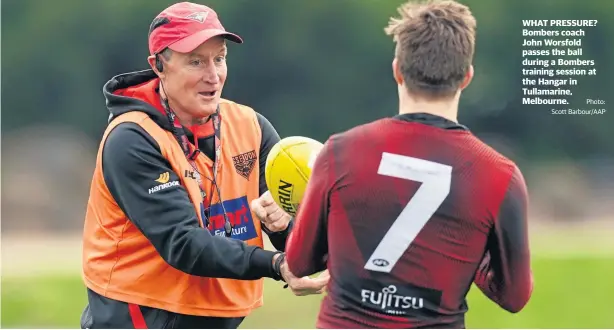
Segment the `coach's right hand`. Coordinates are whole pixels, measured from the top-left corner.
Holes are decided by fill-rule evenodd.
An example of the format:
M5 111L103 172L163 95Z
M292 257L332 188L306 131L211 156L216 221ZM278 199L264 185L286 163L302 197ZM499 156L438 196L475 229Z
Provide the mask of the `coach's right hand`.
M276 203L271 194L268 190L256 199L251 202L251 209L265 227L272 232L280 232L287 229L292 217L287 213Z
M293 275L288 268L286 261L284 260L280 268L281 274L288 286L296 296L303 296L315 294L320 294L324 292L325 288L328 283L330 276L328 270L323 271L319 276L315 278L311 278L307 276L300 278Z

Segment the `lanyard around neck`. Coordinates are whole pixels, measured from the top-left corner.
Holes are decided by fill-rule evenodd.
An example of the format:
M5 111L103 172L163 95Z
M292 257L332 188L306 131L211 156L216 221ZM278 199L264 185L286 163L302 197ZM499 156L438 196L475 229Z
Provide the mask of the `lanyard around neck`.
M176 115L170 108L166 100L162 99L163 106L169 120L173 126L172 132L183 151L186 158L195 172L194 173L199 186L204 206L208 198L208 208L210 208L212 201L212 197L214 188L217 184L217 175L221 153L221 118L219 112L219 106L214 114L210 116L214 131L214 148L215 150L213 162L213 178L206 178L212 181L211 194L207 195L201 176L195 161L200 151L197 146L198 144L198 136L194 135L195 144L191 144L184 129ZM209 219L202 219L206 222L205 226L209 226ZM221 203L221 196L217 196L220 200Z

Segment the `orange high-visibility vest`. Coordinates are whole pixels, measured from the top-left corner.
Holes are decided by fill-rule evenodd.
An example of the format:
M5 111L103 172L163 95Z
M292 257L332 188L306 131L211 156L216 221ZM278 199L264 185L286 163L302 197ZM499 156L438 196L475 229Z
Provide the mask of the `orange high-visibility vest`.
M102 170L102 150L108 134L120 123L131 122L138 124L159 144L163 158L168 160L173 170L181 179L180 183L187 191L202 226L200 207L202 201L199 187L192 168L172 133L161 128L146 113L134 111L124 114L113 120L106 129L98 153L85 220L83 254L83 277L87 287L103 296L128 303L136 304L188 315L230 317L247 316L252 309L262 306L263 279L249 281L192 276L175 269L166 263L148 240L126 216L114 199L105 183ZM225 209L239 236L249 245L263 246L260 223L249 207L249 202L259 196L259 168L257 159L261 141L261 133L255 112L251 109L227 100L222 100L220 104L222 138L221 160L216 180L220 186ZM213 162L201 153L195 161L200 174L212 178ZM224 220L222 214L216 214L213 206L210 221L210 229L214 234L223 232ZM255 163L247 179L233 162L241 162L246 159ZM203 179L206 191L211 191L211 181ZM162 180L165 173L160 173Z

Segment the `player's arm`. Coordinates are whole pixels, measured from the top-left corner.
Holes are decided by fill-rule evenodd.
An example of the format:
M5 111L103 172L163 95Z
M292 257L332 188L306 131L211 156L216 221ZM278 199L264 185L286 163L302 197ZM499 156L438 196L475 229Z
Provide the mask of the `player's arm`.
M196 212L183 185L174 185L155 191L149 189L159 184L156 180L160 174L168 172L170 176L168 183L181 180L163 157L156 141L139 126L133 123L121 123L110 133L105 143L102 156L103 174L107 187L118 205L130 220L152 244L164 260L173 267L188 274L206 277L230 278L249 280L265 277L278 278L273 268L274 252L264 250L258 247L248 245L241 241L213 235L204 228L200 227Z
M296 216L295 224L286 247L286 257L289 270L297 277L307 276L326 269L326 259L328 252L327 229L328 205L329 195L331 187L330 180L332 173L330 166L330 150L333 146L330 139L318 155L314 163L311 176Z
M265 178L266 162L267 157L270 151L276 143L280 141L280 137L273 126L265 117L256 112L259 125L261 129L262 135L259 158L260 177L259 178L259 196L262 196L268 189ZM294 225L294 219L291 219L286 229L278 232L271 232L266 226L262 226L262 230L266 233L274 247L280 251L284 251L289 233L291 232Z
M487 244L487 252L475 276L475 283L486 296L503 308L512 313L519 312L529 301L533 288L533 279L530 264L530 252L529 248L527 210L528 196L526 184L520 170L515 167L492 231Z

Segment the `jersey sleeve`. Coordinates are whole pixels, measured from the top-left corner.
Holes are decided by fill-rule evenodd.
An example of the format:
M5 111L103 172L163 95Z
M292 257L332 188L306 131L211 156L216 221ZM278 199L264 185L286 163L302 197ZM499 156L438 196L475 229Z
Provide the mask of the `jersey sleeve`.
M113 198L128 218L152 244L164 260L171 266L183 272L196 276L226 278L249 280L265 277L275 278L272 261L274 253L254 246L250 246L242 241L213 235L199 224L196 212L184 187L179 184L155 192L150 189L159 175L166 172L170 173L169 182L180 181L179 177L172 169L169 163L162 155L156 141L139 126L133 123L122 123L111 132L105 142L102 158L104 180Z
M487 251L483 260L476 273L474 282L487 297L509 312L515 313L521 310L529 301L533 288L533 279L530 264L530 252L529 248L527 212L528 196L526 184L520 170L515 167L492 231L487 244Z
M266 182L266 160L273 146L280 141L280 137L274 127L267 118L256 112L258 122L260 126L262 135L261 141L259 161L260 176L259 179L259 194L260 196L268 190ZM264 226L261 227L263 232L268 236L271 243L278 251L285 251L286 243L290 232L291 232L294 225L294 219L291 219L286 229L278 232L273 232Z
M332 174L331 161L331 153L332 143L330 139L324 146L315 160L309 182L297 213L294 226L286 247L286 256L289 269L294 275L300 277L310 275L326 269L326 262L328 251L327 226L328 207L330 191L330 178Z

